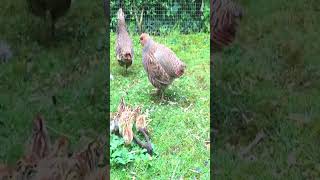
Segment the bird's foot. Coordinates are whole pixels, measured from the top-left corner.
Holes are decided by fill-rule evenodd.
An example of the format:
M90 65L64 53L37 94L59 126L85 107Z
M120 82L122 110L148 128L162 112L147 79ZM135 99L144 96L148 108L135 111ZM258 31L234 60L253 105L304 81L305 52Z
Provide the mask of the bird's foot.
M166 100L164 94L164 90L158 90L158 96L160 96L160 100L163 101L165 101Z
M165 101L166 100L164 95L164 91L159 89L154 90L151 94L151 95L159 97L161 101Z
M159 95L159 91L160 90L156 89L152 91L151 94L152 95L158 96Z
M160 97L161 95L161 101L165 101L166 100L164 96L164 93L162 91Z

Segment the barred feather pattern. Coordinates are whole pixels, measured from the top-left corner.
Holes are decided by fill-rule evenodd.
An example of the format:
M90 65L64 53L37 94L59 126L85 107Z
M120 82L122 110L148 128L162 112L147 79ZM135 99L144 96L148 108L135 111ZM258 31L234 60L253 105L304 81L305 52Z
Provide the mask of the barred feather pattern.
M139 115L138 117L137 115L136 122L136 129L137 131L142 130L146 130L147 124L146 120L146 116L144 115Z
M51 143L48 134L43 118L39 116L37 116L37 117L34 121L33 130L31 150L32 155L36 157L37 159L41 159L47 156L49 153L51 147Z
M218 51L222 49L230 44L234 41L238 24L243 15L243 11L242 8L232 1L230 0L211 0L211 18L210 16L211 22L211 50L216 51Z
M126 68L132 65L134 57L134 53L132 41L127 30L124 17L124 14L121 8L120 8L118 12L118 24L117 28L116 47L116 56L120 66L125 66Z
M122 138L123 138L126 145L131 144L132 141L134 137L133 128L132 128L134 123L141 112L141 107L138 107L134 109L130 107L131 106L125 104L124 97L122 97L120 101L120 103L118 107L118 111L114 114L116 115L114 117L112 114L111 119L113 119L110 123L111 126L113 126L111 132L119 130L119 133Z
M30 151L18 161L16 168L16 172L14 175L14 179L27 179L25 180L34 179L44 180L53 179L61 179L63 176L63 172L60 171L62 165L61 163L69 162L67 158L67 151L69 143L68 139L63 136L58 139L52 147L50 141L45 124L44 120L41 116L37 116L33 124L33 129L32 140L30 146ZM64 163L62 167L67 167Z
M178 78L183 75L185 70L186 66L175 54L172 50L161 44L154 42L151 38L147 37L147 39L143 49L142 56L144 68L148 75L148 78L151 84L158 89L162 90L169 86L174 80L174 79Z
M18 161L15 168L16 172L14 177L17 179L29 179L34 176L36 172L36 168L39 161L44 158L49 154L51 146L50 140L47 131L44 121L45 120L39 115L34 119L33 124L33 131L30 144L29 144L27 148L28 150L24 156L20 159Z
M148 78L151 84L158 89L164 89L168 86L173 82L173 78L170 77L161 66L153 55L154 54L143 54L143 63L145 71L147 72Z
M103 168L98 168L103 162L103 145L98 141L92 141L83 151L76 154L70 158L66 157L60 157L46 158L39 162L39 166L36 170L37 173L35 179L40 180L58 180L62 179L71 180L84 180L88 177L93 177L101 178L106 176L106 172L103 172Z
M119 118L119 130L120 134L123 138L125 142L126 145L131 144L131 143L133 139L133 133L132 128L134 119L133 116L132 111L129 110L131 109L128 109L121 113L121 114Z
M31 157L33 156L25 156L18 160L18 161L14 170L14 172L12 178L12 179L27 180L28 180L34 177L36 173L37 162Z
M41 160L37 169L37 173L35 177L36 180L51 180L66 179L71 180L81 179L79 174L74 171L72 171L72 167L76 166L76 162L75 160L64 157L54 157L56 158L45 159Z
M98 180L106 179L108 174L107 175L106 165L103 164L104 156L104 147L105 143L100 139L92 141L83 150L78 153L76 153L72 156L68 156L68 152L69 142L67 138L63 136L56 141L52 148L49 147L51 146L44 121L39 115L33 122L33 129L32 140L30 144L30 150L17 162L16 167L12 168L8 166L0 166L0 179L27 180L33 179L38 180L59 180L63 179L68 180L84 180L89 178Z
M86 149L75 156L76 159L82 172L88 172L85 174L88 174L96 169L96 167L97 167L102 164L103 160L103 151L104 153L103 145L98 141L94 141L90 143L89 143Z

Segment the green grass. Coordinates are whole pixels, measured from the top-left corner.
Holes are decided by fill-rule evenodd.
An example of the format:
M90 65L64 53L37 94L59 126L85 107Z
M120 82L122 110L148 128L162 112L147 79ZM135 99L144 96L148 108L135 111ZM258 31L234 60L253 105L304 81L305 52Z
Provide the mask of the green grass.
M251 2L243 0L242 5L245 10L245 15L235 44L221 53L214 54L215 62L214 76L215 80L214 86L215 92L214 123L217 130L214 152L214 171L216 179L314 179L320 176L319 159L320 155L319 146L320 125L319 120L320 110L319 99L320 95L319 46L320 40L319 36L320 22L318 18L320 14L318 2L314 0L306 2L296 0L292 1L276 0ZM267 135L260 143L253 147L247 156L243 157L238 155L242 148L248 145L261 130Z
M151 122L148 127L151 129L151 140L156 150L157 155L150 160L142 160L136 161L123 165L116 163L111 164L111 179L130 179L134 176L138 179L166 179L171 178L176 179L180 177L189 178L195 177L202 179L208 179L210 170L209 156L210 152L205 145L205 141L209 139L209 123L210 119L209 96L210 92L209 59L209 34L202 33L196 34L184 35L177 33L171 33L166 36L161 36L153 37L155 41L164 44L173 50L187 65L187 69L185 75L179 79L175 80L171 86L165 92L165 96L169 99L161 103L160 98L150 95L155 90L148 80L147 75L142 65L142 48L139 42L139 36L135 34L133 37L135 56L133 64L128 70L128 75L124 74L124 68L118 65L115 55L115 34L111 32L111 50L110 54L111 66L111 72L115 79L111 83L111 111L115 112L122 96L124 96L127 103L133 106L142 106L142 112L148 111ZM115 143L116 138L112 135L111 144ZM134 143L132 146L137 147ZM131 149L128 147L120 147L125 148Z
M79 144L80 137L84 134L89 136L89 131L93 130L97 133L104 134L106 127L106 107L105 102L107 74L105 65L106 49L105 25L102 5L99 1L89 2L83 0L75 1L67 15L58 21L56 38L49 40L46 36L46 24L39 18L32 16L26 9L26 0L3 0L0 6L0 39L4 40L11 46L13 53L13 58L7 63L0 64L0 140L1 144L0 153L0 162L14 164L24 151L26 142L31 135L32 129L32 121L37 113L43 115L49 127L49 133L53 138L65 134L70 138L72 146L82 148ZM56 96L57 102L56 107L52 101L52 96Z

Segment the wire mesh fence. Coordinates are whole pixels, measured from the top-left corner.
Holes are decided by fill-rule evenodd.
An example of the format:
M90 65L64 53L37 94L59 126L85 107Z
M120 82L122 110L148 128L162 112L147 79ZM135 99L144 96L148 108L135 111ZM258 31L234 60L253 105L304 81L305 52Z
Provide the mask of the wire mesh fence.
M154 0L144 1L138 0L134 1L112 0L110 6L111 14L111 18L110 27L112 31L116 31L117 21L117 12L119 8L122 8L124 12L127 25L130 31L141 33L142 32L146 32L152 34L161 34L169 31L173 29L177 29L184 33L189 33L202 31L209 27L209 14L210 8L209 1L201 0L168 0L160 1Z

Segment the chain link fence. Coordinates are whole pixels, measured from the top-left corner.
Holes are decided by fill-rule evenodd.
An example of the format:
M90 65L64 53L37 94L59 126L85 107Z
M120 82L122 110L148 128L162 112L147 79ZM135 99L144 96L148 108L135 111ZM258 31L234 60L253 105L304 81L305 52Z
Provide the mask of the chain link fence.
M122 8L125 14L126 23L129 31L138 33L145 32L152 34L162 34L170 31L174 29L180 30L183 33L190 33L204 31L209 32L209 17L210 9L209 0L168 0L160 1L154 0L144 1L140 0L130 1L118 0L114 0L110 2L111 18L110 27L112 31L116 31L117 21L117 12L120 7Z

